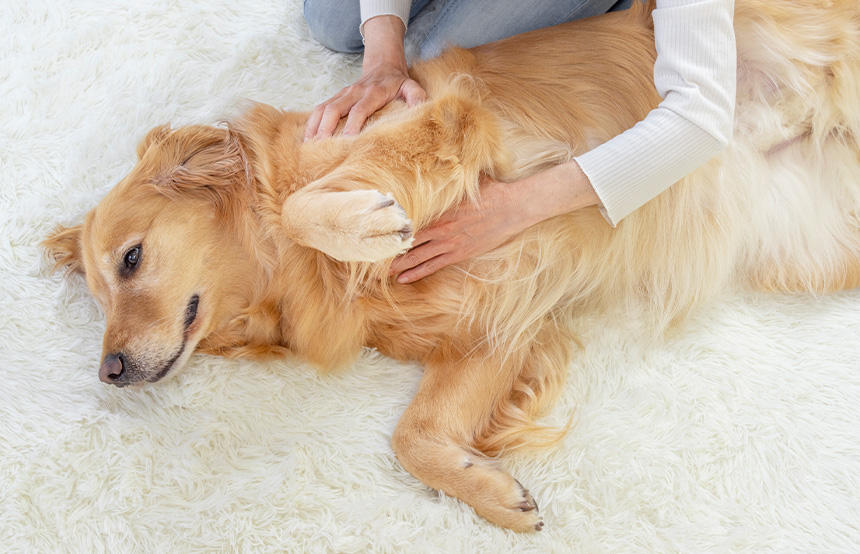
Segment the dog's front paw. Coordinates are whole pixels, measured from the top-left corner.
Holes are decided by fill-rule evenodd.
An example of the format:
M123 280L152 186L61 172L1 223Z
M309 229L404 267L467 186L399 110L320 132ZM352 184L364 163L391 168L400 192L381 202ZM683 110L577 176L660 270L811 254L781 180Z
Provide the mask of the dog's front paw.
M347 234L351 228L355 242L354 247L347 256L356 261L378 261L392 257L404 252L413 244L413 230L411 221L403 209L390 194L383 194L375 190L349 191L343 194L355 194L356 207L363 206L351 219L347 227Z
M374 190L364 190L348 191L299 191L288 198L284 205L283 220L286 227L291 230L294 239L305 245L319 250L340 261L377 262L395 256L407 250L412 245L412 224L406 213L393 197Z

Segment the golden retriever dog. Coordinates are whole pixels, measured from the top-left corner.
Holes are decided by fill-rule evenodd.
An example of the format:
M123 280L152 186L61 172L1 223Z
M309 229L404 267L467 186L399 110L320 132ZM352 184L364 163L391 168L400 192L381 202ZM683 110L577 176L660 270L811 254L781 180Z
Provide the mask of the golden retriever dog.
M468 50L454 49L410 69L430 100L410 109L400 102L388 107L357 136L303 142L307 115L257 104L225 126L154 127L139 144L137 165L77 226L59 229L44 243L58 264L81 273L106 316L100 380L119 386L153 382L178 371L195 351L232 357L296 354L325 370L350 366L365 345L399 360L418 360L426 367L419 389L394 431L391 444L401 465L427 485L463 500L492 523L519 531L539 530L543 525L535 499L497 462L496 454L513 448L549 444L563 432L535 422L559 393L575 345L574 324L579 315L633 301L647 306L654 329L666 329L703 301L729 286L820 293L860 284L860 9L856 0L737 0L735 20L739 59L735 138L719 157L681 181L612 228L593 207L544 221L487 254L444 269L414 284L398 284L389 277L390 260L410 246L412 234L460 202L480 202L480 174L507 183L572 157L632 126L660 102L651 77L656 54L649 5L538 31Z

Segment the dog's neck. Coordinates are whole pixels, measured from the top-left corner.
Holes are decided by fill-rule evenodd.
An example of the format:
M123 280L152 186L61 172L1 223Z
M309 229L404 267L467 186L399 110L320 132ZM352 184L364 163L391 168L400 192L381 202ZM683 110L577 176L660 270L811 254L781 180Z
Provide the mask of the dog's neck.
M325 341L327 327L342 326L344 321L362 321L362 317L350 317L345 313L358 309L347 296L346 287L349 269L342 263L331 259L320 252L295 244L285 233L280 235L282 202L287 195L331 170L346 155L338 140L309 143L303 142L303 131L307 115L280 111L262 104L253 108L230 128L239 135L251 182L246 193L237 192L230 230L238 240L246 260L242 290L233 292L235 297L225 308L226 314L200 344L199 350L220 355L249 356L283 355L285 349L297 354L324 368L338 366L351 362L360 350L362 339L358 327L355 333L338 333L339 336L354 336L339 345ZM314 310L307 310L308 305L316 306Z

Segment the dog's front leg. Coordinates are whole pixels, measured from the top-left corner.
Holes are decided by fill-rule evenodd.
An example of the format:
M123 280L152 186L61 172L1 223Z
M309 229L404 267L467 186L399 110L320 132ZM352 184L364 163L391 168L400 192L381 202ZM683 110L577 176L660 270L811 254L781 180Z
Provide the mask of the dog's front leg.
M318 250L340 261L374 262L393 257L407 250L412 244L412 224L405 212L392 196L371 189L335 190L321 182L301 189L290 195L283 204L281 217L283 225L291 239L298 243Z
M377 124L356 138L343 162L324 176L288 196L282 208L282 223L294 240L343 261L376 262L395 256L412 246L412 230L425 226L447 210L467 199L477 199L480 172L492 174L508 166L506 150L502 146L495 116L462 93L449 94L411 111L403 118Z
M428 363L417 394L399 422L392 439L394 451L404 467L427 485L460 499L472 506L479 515L500 526L523 532L539 530L544 526L536 502L522 485L499 466L498 462L485 456L470 446L476 435L489 423L493 410L500 398L509 392L514 368L508 367L491 358L477 360L473 358L454 363L440 356Z

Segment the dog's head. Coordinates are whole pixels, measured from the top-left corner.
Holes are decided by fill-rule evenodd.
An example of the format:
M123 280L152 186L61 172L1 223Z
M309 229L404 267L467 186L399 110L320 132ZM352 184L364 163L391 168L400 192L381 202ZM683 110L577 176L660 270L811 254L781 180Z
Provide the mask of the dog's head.
M197 345L222 319L226 302L241 281L245 258L229 222L240 189L247 187L246 165L238 139L226 130L201 126L186 127L171 131L166 125L151 130L138 147L138 164L86 217L82 225L56 230L43 244L58 264L85 275L88 286L107 316L99 376L102 381L120 386L141 382L155 382L184 364Z

